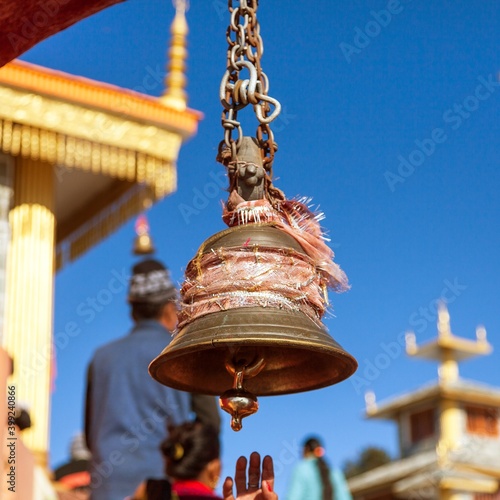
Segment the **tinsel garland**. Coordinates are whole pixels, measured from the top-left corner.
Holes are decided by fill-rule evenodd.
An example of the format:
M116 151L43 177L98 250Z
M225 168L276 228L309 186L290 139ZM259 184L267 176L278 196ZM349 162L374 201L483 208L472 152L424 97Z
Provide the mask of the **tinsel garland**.
M230 227L256 224L273 226L294 238L303 249L304 253L288 248L272 248L246 242L237 247L213 249L207 253L201 248L196 257L189 262L185 273L186 277L181 289L182 305L179 317L178 331L199 317L223 310L245 307L271 307L302 312L319 324L328 306L327 287L339 292L348 289L347 277L337 264L333 262L334 253L327 245L319 222L324 214L313 212L307 205L308 200L281 200L273 204L267 200L245 201L233 190L224 209L223 220Z

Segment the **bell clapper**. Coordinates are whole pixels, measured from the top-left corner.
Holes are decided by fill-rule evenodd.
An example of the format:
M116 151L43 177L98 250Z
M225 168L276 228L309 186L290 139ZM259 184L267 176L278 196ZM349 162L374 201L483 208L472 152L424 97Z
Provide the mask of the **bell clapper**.
M254 352L250 363L248 364L244 356L240 359L236 359L240 352L238 349L230 360L226 360L226 369L234 376L233 383L233 388L223 393L219 398L220 407L231 415L231 427L234 431L238 431L242 429L242 419L257 412L259 407L257 397L243 387L243 381L245 376L249 378L258 374L265 367L265 361L263 357Z

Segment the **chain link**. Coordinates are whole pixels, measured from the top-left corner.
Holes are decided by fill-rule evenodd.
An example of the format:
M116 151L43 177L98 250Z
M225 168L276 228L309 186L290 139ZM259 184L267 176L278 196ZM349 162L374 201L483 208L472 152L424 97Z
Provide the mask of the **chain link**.
M223 107L222 118L222 125L224 129L224 139L219 146L219 158L228 158L227 152L223 153L222 149L229 149L231 154L230 161L236 161L237 151L243 138L243 133L241 125L237 117L239 111L248 105L252 105L259 124L256 135L263 152L263 166L270 175L277 146L269 124L279 115L281 108L279 101L269 96L269 81L261 66L261 59L264 52L263 42L260 33L260 26L257 19L258 0L228 0L228 7L230 14L230 22L225 35L228 43L227 60L227 68L222 78L219 93L221 103ZM248 73L248 77L244 79L240 78L242 72Z

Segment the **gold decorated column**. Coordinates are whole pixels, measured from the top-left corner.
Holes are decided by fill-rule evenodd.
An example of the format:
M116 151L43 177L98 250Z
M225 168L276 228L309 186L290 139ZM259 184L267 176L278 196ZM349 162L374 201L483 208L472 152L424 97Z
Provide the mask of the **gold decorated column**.
M461 422L461 410L456 400L444 397L440 402L440 437L438 445L438 456L445 466L448 459L448 452L452 451L458 444L462 435ZM440 355L440 364L438 368L439 381L442 386L447 386L456 382L459 378L458 367L455 350L453 345L447 346L442 345ZM452 337L449 314L445 304L440 304L438 310L438 335L441 342L451 341ZM448 498L449 492L446 492L445 498Z
M11 242L9 248L7 264L7 294L4 347L14 360L14 371L11 383L16 384L16 400L28 404L33 426L23 432L23 440L34 453L39 463L46 465L49 435L50 393L52 362L52 337L55 223L54 207L55 203L54 171L50 164L20 157L16 159L14 183L14 204L9 217L11 229Z

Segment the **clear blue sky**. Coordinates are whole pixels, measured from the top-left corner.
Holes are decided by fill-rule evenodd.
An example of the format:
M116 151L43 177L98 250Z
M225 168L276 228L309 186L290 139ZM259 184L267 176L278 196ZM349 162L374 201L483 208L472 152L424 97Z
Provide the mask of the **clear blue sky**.
M442 296L449 301L453 332L473 339L476 325L483 323L496 350L491 356L461 365L462 376L500 386L500 235L499 83L500 20L497 2L438 1L434 2L362 1L274 2L263 0L258 11L265 48L263 67L271 81L271 95L281 100L284 112L273 128L280 148L275 163L276 184L289 196L310 195L326 214L325 227L329 230L338 263L345 269L352 287L348 293L331 297L335 316L325 322L333 336L360 361L357 376L336 386L304 394L262 398L258 415L246 419L241 433L232 432L224 415L223 460L228 474L239 454L255 450L273 455L277 462L277 491L282 494L298 454L298 443L311 431L325 437L328 458L338 466L368 445L378 445L396 454L396 431L392 423L365 421L363 391L373 389L380 400L409 390L436 378L435 364L410 359L393 345L393 360L383 353L405 330L416 329L418 342L435 337L435 301ZM224 168L215 162L216 148L222 137L218 88L225 66L226 1L193 1L187 17L190 25L188 70L190 106L205 113L197 136L183 146L178 163L178 191L152 209L148 215L160 258L167 262L176 280L181 283L183 268L204 239L222 228L220 202L227 194L220 188L215 194L213 180ZM132 263L133 221L56 276L55 333L63 331L67 322L76 321L83 332L57 352L58 374L52 409L51 463L56 466L66 459L70 437L82 427L84 372L95 347L123 335L131 324L123 290L90 321L77 313L78 306L106 288L113 272L127 271ZM173 10L168 0L131 0L92 17L41 44L22 57L27 61L158 95L164 90L161 79ZM245 132L252 135L256 125L250 108ZM185 217L186 205L198 211ZM392 9L391 18L379 11ZM209 196L196 199L204 190Z

